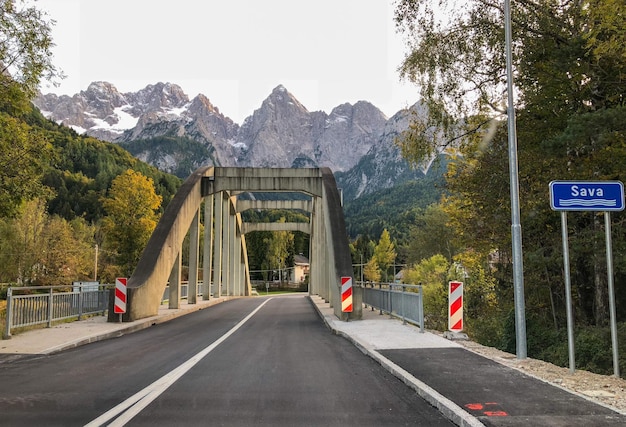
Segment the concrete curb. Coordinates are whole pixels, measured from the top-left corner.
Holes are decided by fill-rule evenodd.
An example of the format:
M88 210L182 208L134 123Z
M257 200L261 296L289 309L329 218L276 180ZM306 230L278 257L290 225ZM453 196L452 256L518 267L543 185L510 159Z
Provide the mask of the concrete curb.
M382 355L368 345L338 329L334 325L335 320L331 316L323 314L313 300L309 295L308 299L324 322L326 326L332 333L343 337L352 343L362 352L377 362L389 372L400 380L412 389L416 391L418 395L440 411L444 416L457 425L461 427L485 427L484 424L453 402L410 374L405 370Z

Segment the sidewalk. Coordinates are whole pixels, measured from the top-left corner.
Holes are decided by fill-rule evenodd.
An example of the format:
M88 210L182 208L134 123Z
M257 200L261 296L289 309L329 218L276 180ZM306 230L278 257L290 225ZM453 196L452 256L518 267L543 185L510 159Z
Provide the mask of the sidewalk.
M472 352L460 344L429 332L420 333L419 328L402 323L402 321L369 309L363 309L363 320L346 322L338 320L330 305L316 295L309 300L329 329L334 333L344 337L415 391L458 426L527 426L531 425L552 426L626 426L626 416L611 409ZM175 311L162 306L158 315L133 322L119 323L108 323L105 316L92 317L86 320L60 324L51 328L37 329L15 335L10 339L0 341L0 363L28 354L48 354L136 331L226 301L229 297L189 304L184 303Z
M35 329L15 335L7 340L0 340L0 356L10 354L16 355L31 354L49 354L80 346L89 343L120 336L124 334L140 330L207 307L227 301L230 297L221 297L207 301L199 300L197 304L188 304L182 301L179 309L168 309L168 305L160 305L158 315L131 322L119 323L107 323L107 316L95 316L84 320L58 324L50 328Z
M525 427L529 426L582 427L626 426L626 415L572 393L566 390L533 377L472 352L459 344L429 332L421 333L417 327L403 324L401 320L367 309L363 310L363 321L341 322L334 314L332 308L319 297L311 297L314 306L330 330L346 338L434 406L454 423L460 426L476 426Z

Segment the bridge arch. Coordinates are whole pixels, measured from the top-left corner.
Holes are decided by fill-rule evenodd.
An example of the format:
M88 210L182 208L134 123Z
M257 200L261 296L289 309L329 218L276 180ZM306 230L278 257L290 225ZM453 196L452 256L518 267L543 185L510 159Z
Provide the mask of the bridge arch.
M352 265L341 200L333 174L328 168L239 168L205 167L197 170L186 180L167 207L145 248L135 270L128 281L127 311L122 318L125 322L156 315L166 286L170 283L170 308L177 308L180 302L181 258L183 242L188 232L190 237L190 263L188 303L197 303L198 287L200 210L204 204L204 255L202 260L204 293L202 298L220 297L223 291L229 296L249 296L251 292L245 233L263 228L268 230L293 229L310 233L310 275L309 294L318 295L330 302L337 317L344 320L362 318L362 294L358 288L353 291L353 313L341 313L340 277L353 275ZM298 223L254 225L242 222L241 212L248 209L299 209L310 213L310 223ZM310 200L277 201L239 200L239 195L245 192L301 192L310 196Z

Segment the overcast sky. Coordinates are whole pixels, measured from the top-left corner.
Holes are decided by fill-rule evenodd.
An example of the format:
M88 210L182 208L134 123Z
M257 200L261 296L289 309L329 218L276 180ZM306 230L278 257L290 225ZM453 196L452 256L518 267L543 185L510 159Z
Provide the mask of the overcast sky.
M406 49L393 24L393 0L167 0L39 0L36 7L47 11L56 24L53 28L54 62L67 76L60 87L42 86L42 92L72 95L86 89L90 82L102 80L112 83L122 92L136 91L156 82L169 82L179 84L191 99L201 92L224 114L239 124L257 108L275 87L282 83L309 111L322 110L328 112L341 103L368 100L389 116L417 101L417 90L412 84L401 83L397 71Z

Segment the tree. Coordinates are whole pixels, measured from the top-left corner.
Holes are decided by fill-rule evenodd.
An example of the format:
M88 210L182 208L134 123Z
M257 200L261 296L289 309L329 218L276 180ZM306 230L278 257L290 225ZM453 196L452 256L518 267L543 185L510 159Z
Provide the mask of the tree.
M426 259L424 259L405 271L404 279L406 283L422 284L424 296L424 310L425 320L430 328L442 331L447 329L447 293L445 285L447 281L450 264L443 255L438 254Z
M157 212L163 199L156 194L152 179L146 177L140 173L129 169L114 179L107 197L102 200L104 208L108 215L103 220L102 226L104 232L105 248L116 253L118 265L122 268L122 273L129 276L139 259L140 255L157 223Z
M514 41L513 54L516 86L520 201L524 234L524 263L527 311L534 311L545 324L557 328L565 318L561 246L559 221L546 202L548 183L553 179L623 180L624 139L624 95L626 88L624 45L626 30L621 24L626 10L625 2L610 0L555 1L541 0L523 0L513 2L512 16ZM396 11L396 22L410 39L410 51L401 67L404 76L419 84L427 111L415 115L411 128L398 141L409 160L416 163L441 149L449 149L454 155L447 178L448 195L443 204L460 244L485 258L491 254L499 306L505 311L513 302L509 186L507 134L503 105L505 83L502 14L500 3L477 0L466 1L463 10L450 11L440 23L432 2L403 0ZM606 312L605 263L601 256L602 222L593 214L579 214L570 224L572 262L577 314L584 323L601 324ZM626 234L622 221L613 219L613 232L620 242ZM626 267L618 257L618 275L624 274ZM450 8L453 2L444 1L440 5Z
M409 247L409 263L418 262L423 259L428 258L436 254L444 254L450 263L457 251L454 241L455 237L453 228L448 225L449 217L440 205L430 205L418 219L417 223L410 228Z
M470 135L490 137L489 125L506 114L504 106L506 80L505 65L504 36L501 3L484 0L470 0L458 8L455 1L400 0L395 17L398 29L406 34L410 51L400 68L402 75L419 85L425 111L415 115L410 128L398 141L407 157L414 163L429 158L442 149L460 147L471 140ZM616 26L626 10L623 2L596 0L574 1L523 0L513 2L512 15L514 40L513 57L519 103L533 118L533 129L544 138L553 135L562 128L569 115L623 104L625 78L623 50L624 27ZM480 138L469 145L474 150Z
M7 107L6 101L13 95L24 93L28 99L35 96L42 79L53 81L64 76L52 63L52 49L54 45L51 35L53 21L47 19L45 12L39 11L33 6L28 6L24 0L0 0L0 105Z
M15 215L21 202L43 195L41 180L44 169L45 160L49 157L51 149L47 141L19 118L32 110L30 99L35 96L42 78L54 80L63 76L51 62L52 56L51 21L46 20L45 14L21 0L0 0L0 216L10 216Z
M276 231L271 233L271 237L268 242L267 251L267 259L269 266L276 267L279 271L283 271L287 264L290 256L293 260L293 252L294 236L292 232L286 231ZM286 221L285 217L281 217L278 222L281 223L285 223ZM281 280L285 280L285 276L281 273L279 276Z
M36 277L35 272L35 268L39 262L39 258L42 248L42 236L47 219L45 202L39 198L25 203L20 207L19 214L15 219L9 222L9 226L2 240L9 245L8 252L9 256L8 263L9 268L7 272L11 281L15 280L19 284L31 284Z
M67 285L76 280L83 280L93 277L94 253L94 228L81 219L68 222L57 216L47 215L45 200L35 199L22 204L17 217L0 222L0 280L31 285Z
M22 201L45 195L45 190L41 183L41 178L51 151L51 147L44 137L22 121L0 112L0 216L11 216L17 213L17 209Z
M379 266L377 261L375 257L372 257L366 264L364 270L364 274L365 280L375 282L379 282L381 279L381 275Z
M386 281L389 267L394 263L396 256L395 248L393 243L391 241L389 233L386 229L384 229L379 240L379 241L374 250L374 257L377 263L380 268L385 274Z

